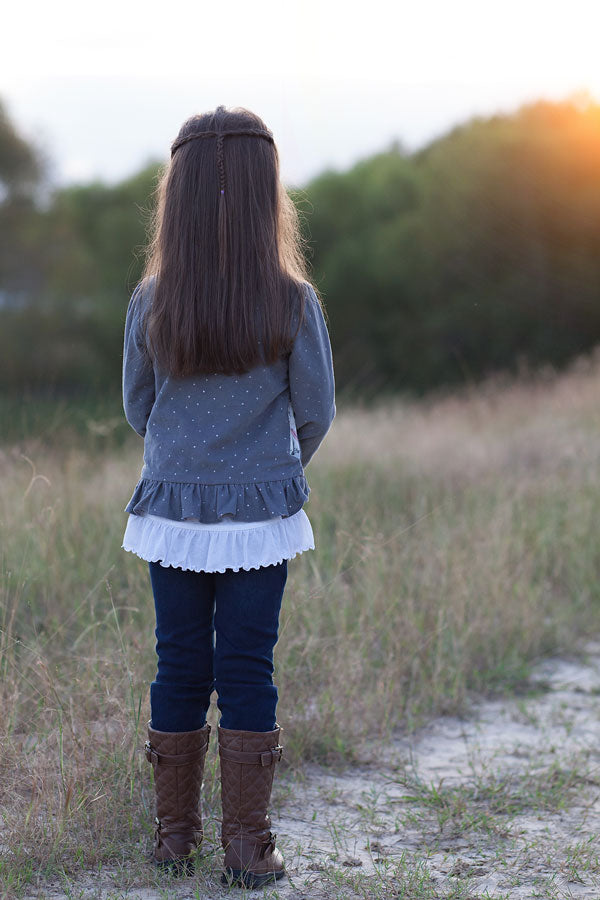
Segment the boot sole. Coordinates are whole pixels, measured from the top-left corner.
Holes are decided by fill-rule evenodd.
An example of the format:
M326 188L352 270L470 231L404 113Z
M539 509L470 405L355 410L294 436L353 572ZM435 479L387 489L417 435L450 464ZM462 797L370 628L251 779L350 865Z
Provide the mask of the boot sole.
M192 858L183 858L181 859L174 859L158 861L153 859L154 864L160 871L169 873L175 877L183 877L190 876L195 874L195 860Z
M259 888L266 884L273 883L286 875L285 870L274 872L260 874L237 869L227 868L221 877L221 883L227 886L234 887L240 887L248 889Z

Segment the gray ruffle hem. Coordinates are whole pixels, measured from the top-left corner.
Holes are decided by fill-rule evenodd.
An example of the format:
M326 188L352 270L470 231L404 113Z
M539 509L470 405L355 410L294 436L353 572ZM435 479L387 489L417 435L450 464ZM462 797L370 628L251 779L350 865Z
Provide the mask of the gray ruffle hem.
M138 515L150 514L178 521L194 518L206 523L217 523L225 516L231 516L237 521L258 521L281 516L285 518L300 510L309 497L310 489L304 473L281 480L260 482L209 484L154 480L144 477L139 480L125 511Z

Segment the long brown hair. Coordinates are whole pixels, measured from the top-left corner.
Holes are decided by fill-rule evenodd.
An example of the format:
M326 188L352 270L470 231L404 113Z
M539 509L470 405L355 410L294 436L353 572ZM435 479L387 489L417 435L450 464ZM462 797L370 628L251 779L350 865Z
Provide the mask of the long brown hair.
M308 281L297 209L279 178L279 156L271 133L259 117L241 106L230 110L221 105L214 111L186 119L172 145L170 162L164 167L157 188L143 279L155 278L152 296L145 321L150 352L156 364L176 378L215 373L241 374L258 364L271 364L290 349L304 312L303 282Z

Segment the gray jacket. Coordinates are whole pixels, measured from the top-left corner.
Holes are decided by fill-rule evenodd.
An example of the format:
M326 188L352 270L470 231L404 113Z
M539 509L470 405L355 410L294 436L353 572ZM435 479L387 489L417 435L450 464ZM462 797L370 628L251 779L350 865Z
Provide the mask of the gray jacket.
M327 434L335 415L334 376L329 335L314 289L306 282L305 318L289 355L268 366L257 366L244 375L203 375L185 379L174 379L153 368L140 320L152 294L150 282L148 288L138 285L129 303L125 321L122 388L125 419L144 440L144 461L140 479L125 510L134 514L148 513L182 521L191 516L209 524L225 516L242 521L258 521L281 515L286 517L300 510L311 492L303 470Z

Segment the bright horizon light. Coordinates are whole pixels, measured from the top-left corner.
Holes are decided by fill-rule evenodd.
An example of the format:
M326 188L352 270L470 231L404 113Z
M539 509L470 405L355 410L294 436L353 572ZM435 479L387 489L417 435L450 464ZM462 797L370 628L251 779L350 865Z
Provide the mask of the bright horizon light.
M105 2L100 10L66 0L54 4L10 5L3 13L4 46L0 61L0 96L12 120L27 138L43 144L54 163L57 183L98 177L113 182L136 172L149 158L166 159L169 145L185 117L220 104L246 106L261 115L275 135L282 161L282 178L287 184L300 185L327 167L342 168L399 140L409 151L474 115L508 112L536 99L562 100L581 92L600 99L600 72L596 51L600 6L593 0L573 0L566 6L553 0L507 0L502 4L484 4L477 0L398 2L392 14L386 0L373 0L353 16L347 3L310 0L281 4L268 0L251 5L235 0L223 7L174 0L170 5Z

